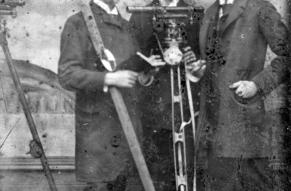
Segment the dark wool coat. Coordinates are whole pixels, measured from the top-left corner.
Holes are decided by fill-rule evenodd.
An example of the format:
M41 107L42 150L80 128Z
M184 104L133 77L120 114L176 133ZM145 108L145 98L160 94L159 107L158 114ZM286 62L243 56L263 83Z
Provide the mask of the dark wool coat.
M104 78L106 71L96 54L90 39L89 34L81 12L70 17L67 21L63 30L61 40L61 53L59 61L59 78L61 85L65 88L76 92L76 107L75 111L76 121L76 148L75 152L76 158L76 173L78 180L89 182L108 181L112 181L119 175L125 173L128 167L130 156L128 145L125 139L119 120L109 93L103 92L103 88ZM111 15L107 14L93 2L92 9L100 31L105 47L111 51L115 57L119 68L127 68L134 69L138 68L136 52L138 50L137 45L130 30L129 24L119 16ZM136 108L136 100L135 89L123 89L122 93L131 116L131 118L138 134L141 134L141 126Z
M263 98L283 81L287 68L289 51L287 47L287 42L288 33L286 27L282 22L279 14L271 3L263 0L236 0L232 7L220 21L218 32L221 38L220 47L220 51L223 60L222 64L217 62L209 47L210 31L214 25L218 6L217 1L206 11L200 31L200 46L202 58L207 60L207 69L202 81L200 118L199 127L202 137L202 145L209 143L210 148L216 156L227 157L266 157L270 154L269 150L270 138L270 131L264 123L265 112ZM258 95L250 99L241 99L236 96L234 91L229 89L229 85L240 80L247 80L254 81L259 89ZM269 45L272 50L277 56L268 67L264 68L267 45Z

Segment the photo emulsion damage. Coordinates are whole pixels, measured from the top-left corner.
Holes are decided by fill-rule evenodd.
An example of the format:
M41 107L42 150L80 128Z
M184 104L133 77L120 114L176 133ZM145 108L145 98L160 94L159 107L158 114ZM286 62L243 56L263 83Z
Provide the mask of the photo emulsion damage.
M290 44L291 0L78 0L1 0L0 6L0 191L285 191L289 191L291 187L291 127L290 123L291 93L290 77L291 53Z

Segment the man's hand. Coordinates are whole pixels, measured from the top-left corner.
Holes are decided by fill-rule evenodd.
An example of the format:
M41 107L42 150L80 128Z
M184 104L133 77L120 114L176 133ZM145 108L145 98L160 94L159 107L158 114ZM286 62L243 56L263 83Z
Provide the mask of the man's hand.
M203 76L204 73L206 68L206 61L204 60L197 60L197 61L190 63L192 64L186 65L187 70L188 70L195 75L195 73L199 74L199 75Z
M258 89L256 85L253 81L239 81L229 86L229 88L234 89L236 89L235 92L237 95L243 98L250 98L254 96L255 96L258 91Z
M197 60L195 53L192 51L191 47L188 46L183 49L184 50L183 59L184 64L185 62L187 72L188 74L189 79L193 82L196 82L200 80L200 79L204 74L206 67L206 61L204 60Z
M182 59L185 64L186 62L186 65L189 65L196 61L196 56L194 52L192 51L191 47L188 46L183 49L184 51L183 57Z
M147 57L141 53L139 52L137 52L138 57L139 56L153 67L164 66L166 64L161 58L159 55L153 55L149 57Z
M186 70L188 74L191 74L187 76L190 78L189 79L193 82L198 82L203 75L204 75L206 68L206 61L204 60L198 60L194 62L193 62L190 64L186 65Z
M148 59L148 63L153 67L164 66L166 63L162 60L160 55L151 55Z
M135 84L138 76L138 73L132 71L126 70L119 70L121 71L111 72L106 74L105 76L104 85L107 86L114 86L124 88L130 88L134 87Z

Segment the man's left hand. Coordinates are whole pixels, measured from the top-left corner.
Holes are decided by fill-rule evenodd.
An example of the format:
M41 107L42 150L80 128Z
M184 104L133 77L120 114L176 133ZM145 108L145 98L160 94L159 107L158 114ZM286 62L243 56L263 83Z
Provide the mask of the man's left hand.
M137 52L137 55L152 66L152 67L156 67L163 66L166 64L161 58L161 56L157 55L151 55L150 57L146 57L146 56L139 52Z
M189 47L186 47L182 50L184 50L183 58L182 59L185 64L186 62L186 65L190 65L194 62L195 62L197 58L196 57L195 53L192 51L191 47L187 46Z
M236 89L235 92L237 95L243 98L250 98L254 96L255 96L258 91L258 87L256 85L253 81L239 81L229 86L229 88L234 89Z
M166 64L161 58L161 56L157 55L150 55L152 56L148 57L148 64L149 62L151 66L154 67L164 66Z

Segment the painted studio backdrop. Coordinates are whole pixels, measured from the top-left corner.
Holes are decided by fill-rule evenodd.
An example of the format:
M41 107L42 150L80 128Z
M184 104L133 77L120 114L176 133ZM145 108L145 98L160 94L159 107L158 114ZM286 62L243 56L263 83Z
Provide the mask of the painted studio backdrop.
M7 19L9 48L11 49L12 56L16 61L16 66L34 118L46 153L49 159L52 168L61 170L74 168L74 101L74 94L61 88L58 82L56 74L59 54L60 35L65 21L69 16L77 12L76 0L26 0L26 6L17 9L19 15L14 19ZM1 49L0 58L0 165L0 170L34 170L41 169L39 159L33 159L29 153L29 143L32 138L20 103L12 80ZM273 132L271 139L273 147L274 159L276 163L280 164L283 132L283 128L277 128L281 127L283 122L280 116L280 109L285 107L284 105L286 97L286 87L283 85L278 88L266 99L269 124L272 128ZM284 0L271 0L283 17L287 23L287 2ZM152 1L146 0L125 0L120 3L120 6L133 5L145 5ZM188 0L187 3L192 4L201 5L206 9L214 0ZM4 185L0 184L0 191L4 187L5 174L1 174L0 180ZM268 61L272 57L272 53L268 52ZM46 183L43 177L44 184Z

